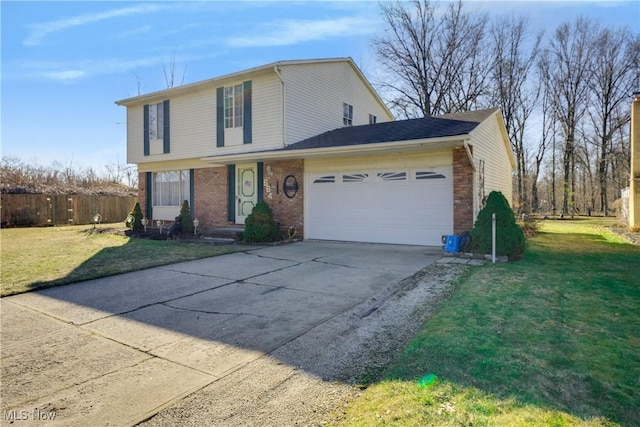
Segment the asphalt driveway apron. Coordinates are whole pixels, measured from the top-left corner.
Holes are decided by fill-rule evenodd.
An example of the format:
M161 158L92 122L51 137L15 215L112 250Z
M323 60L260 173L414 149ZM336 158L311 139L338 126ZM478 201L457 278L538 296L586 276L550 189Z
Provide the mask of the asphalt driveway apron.
M14 421L16 425L63 425L67 426L134 425L208 385L218 382L264 356L276 354L278 349L349 309L355 307L436 260L439 253L431 248L406 246L320 242L304 242L296 244L263 248L131 273L4 298L0 302L2 325L2 382L1 387L2 425ZM302 367L313 375L315 367L311 365Z

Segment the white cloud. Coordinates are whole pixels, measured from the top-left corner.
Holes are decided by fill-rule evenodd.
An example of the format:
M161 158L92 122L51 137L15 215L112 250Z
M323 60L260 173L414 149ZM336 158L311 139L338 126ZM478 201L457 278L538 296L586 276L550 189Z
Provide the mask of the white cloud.
M89 78L95 76L111 74L119 74L152 67L160 67L166 64L169 60L166 55L156 55L132 59L120 58L112 58L97 60L85 60L65 62L47 61L30 61L21 63L19 67L11 71L3 70L3 78L23 78L42 79L68 83L84 78ZM178 65L212 58L218 56L220 52L208 52L200 55L182 55L177 59Z
M29 35L22 43L27 46L33 46L40 45L45 37L53 33L88 24L118 17L151 13L162 9L166 9L166 6L151 4L143 4L143 5L128 7L101 12L85 14L59 20L30 25L31 31Z
M49 80L66 81L76 80L85 76L85 72L81 70L66 70L64 71L59 71L45 72L41 74Z
M151 31L151 25L147 25L149 24L143 26L129 30L125 31L123 31L114 36L117 39L126 39L132 37L137 36L148 33Z
M312 21L308 20L287 20L269 24L270 31L263 32L248 36L235 37L227 40L228 45L235 47L256 47L279 46L288 46L304 42L321 40L331 38L370 34L376 30L374 22L368 19L357 17L346 17L344 18Z

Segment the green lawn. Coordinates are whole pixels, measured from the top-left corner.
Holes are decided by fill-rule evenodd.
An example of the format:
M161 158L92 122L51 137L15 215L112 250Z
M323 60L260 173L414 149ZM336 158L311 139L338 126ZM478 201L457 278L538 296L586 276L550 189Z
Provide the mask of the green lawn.
M454 293L440 308L377 383L370 385L363 395L348 411L343 426L491 426L640 425L640 247L630 245L608 231L601 220L545 222L539 235L530 241L523 261L470 268L468 273L455 287ZM432 385L421 388L416 381L428 373L436 373L437 379Z
M95 229L91 226L75 226L32 228L12 228L0 230L0 295L5 296L42 288L81 281L178 262L213 256L246 249L238 246L216 246L198 243L186 243L175 241L159 241L128 237L110 232L114 227L122 228L121 224L112 225L104 224Z

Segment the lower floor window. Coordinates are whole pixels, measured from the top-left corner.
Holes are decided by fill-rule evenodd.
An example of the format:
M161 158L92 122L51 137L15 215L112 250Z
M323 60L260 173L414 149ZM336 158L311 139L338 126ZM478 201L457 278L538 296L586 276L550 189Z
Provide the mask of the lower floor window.
M153 206L180 206L184 200L190 200L190 175L189 170L182 170L178 171L173 171L153 173L152 177L153 183Z

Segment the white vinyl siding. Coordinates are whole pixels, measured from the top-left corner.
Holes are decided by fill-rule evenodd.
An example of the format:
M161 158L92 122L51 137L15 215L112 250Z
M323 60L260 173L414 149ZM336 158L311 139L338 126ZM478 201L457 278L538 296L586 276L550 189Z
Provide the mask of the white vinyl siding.
M238 84L242 81L232 81L206 87L202 87L195 91L175 96L169 96L171 104L171 152L160 156L143 156L143 105L128 106L127 111L127 162L140 164L161 161L192 159L197 160L202 157L233 152L248 152L282 147L282 119L281 86L280 82L274 72L241 80L252 80L252 144L216 148L216 87Z
M286 145L291 144L333 129L343 127L343 103L347 103L353 106L353 126L369 124L369 113L377 116L378 122L382 122L392 120L383 105L380 104L348 62L320 62L316 63L284 65L281 71L285 84L286 107Z
M127 135L127 163L138 163L145 160L145 156L143 155L144 137L144 117L143 106L140 105L135 107L127 107L127 127L126 131Z
M479 180L482 173L484 177L484 193L486 197L492 191L500 191L511 204L512 202L512 167L508 156L510 152L504 145L510 143L503 139L498 121L497 116L493 115L480 124L471 134L471 139L469 143L473 148L474 165L476 169L474 176L474 213L476 216L481 206Z

